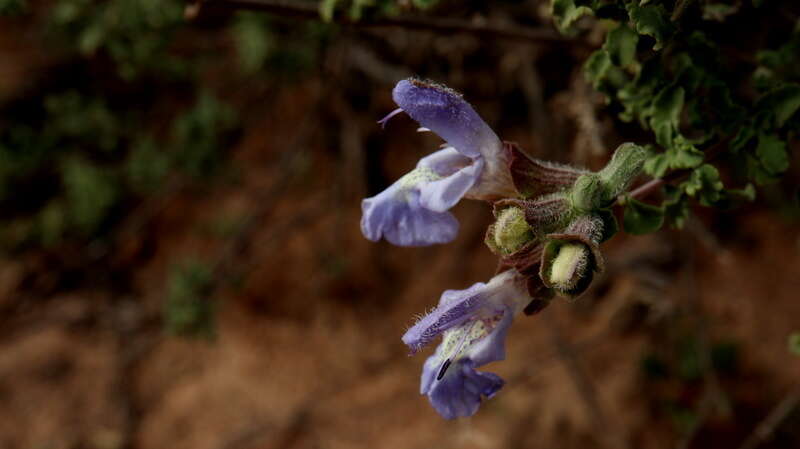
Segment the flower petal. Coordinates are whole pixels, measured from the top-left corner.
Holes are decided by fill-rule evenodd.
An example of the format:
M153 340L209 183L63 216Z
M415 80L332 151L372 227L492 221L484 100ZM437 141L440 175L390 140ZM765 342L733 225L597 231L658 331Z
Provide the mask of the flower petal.
M487 283L476 283L464 290L447 290L441 295L438 307L423 317L405 333L402 339L413 353L427 345L444 332L461 325L471 320L489 319L486 338L490 338L498 332L502 333L501 338L505 337L505 329L510 325L514 315L525 307L531 300L526 290L527 284L516 270L508 270L495 276ZM482 344L478 344L477 348L483 348ZM452 357L450 353L443 357ZM472 358L479 353L473 354Z
M467 166L440 180L430 182L420 187L420 203L422 207L438 212L443 212L453 207L479 179L483 166L483 159L479 158L471 165Z
M473 163L472 159L463 155L459 151L452 147L448 146L424 157L418 161L417 167L425 167L430 169L442 177L448 176Z
M504 385L504 380L494 373L476 371L474 362L468 359L455 362L441 379L437 380L440 369L435 356L431 356L426 363L422 373L421 386L421 394L427 395L431 404L438 413L446 419L471 416L477 412L483 397L492 398Z
M403 335L402 340L414 353L431 342L445 331L461 324L475 315L478 309L484 306L485 297L480 295L487 285L479 282L465 290L447 290L442 294L439 306L421 319Z
M503 313L499 321L487 336L471 343L469 347L465 349L465 353L470 359L474 361L476 366L481 366L491 362L505 359L505 339L508 331L513 321L515 313L510 308L506 308Z
M436 84L415 79L408 79L398 82L393 91L393 99L404 111L421 125L431 130L441 137L463 154L473 158L482 154L491 155L500 151L502 145L498 137L467 102L456 92L448 88Z
M401 184L397 182L378 195L362 200L362 215L361 226L362 232L366 238L372 241L378 241L383 237L391 243L400 246L424 246L450 242L456 237L459 226L458 221L448 212L434 212L421 207L419 203L419 192L414 190L403 190Z

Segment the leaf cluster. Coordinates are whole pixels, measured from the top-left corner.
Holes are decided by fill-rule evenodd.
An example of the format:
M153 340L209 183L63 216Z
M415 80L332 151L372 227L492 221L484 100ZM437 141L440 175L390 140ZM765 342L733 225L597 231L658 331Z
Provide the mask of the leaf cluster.
M59 0L52 9L50 20L53 34L63 41L74 45L81 54L88 56L103 53L114 61L121 76L127 79L133 79L145 71L178 72L184 70L178 59L164 57L174 34L183 21L183 3L177 0L113 0L105 2L98 2L90 0Z
M660 209L672 225L681 225L688 211L687 203L691 198L704 206L726 208L754 198L755 188L749 183L766 184L779 180L789 167L790 159L786 144L800 129L800 72L796 58L800 43L797 30L778 48L758 51L758 64L745 78L738 70L742 63L730 59L713 37L716 25L711 25L739 12L739 6L733 7L707 2L689 12L675 10L685 2L624 0L552 0L553 11L558 28L575 30L579 18L590 14L606 20L597 24L608 28L604 44L587 59L584 66L585 76L596 89L604 93L621 121L634 123L654 137L644 171L658 179L674 171L682 172L684 181L667 191L664 202L654 210L634 201L628 202L628 211L638 219L651 214L637 229L644 232L658 229L662 220L656 218ZM716 159L729 162L743 187L736 189L725 189ZM690 22L681 22L680 14L701 14Z

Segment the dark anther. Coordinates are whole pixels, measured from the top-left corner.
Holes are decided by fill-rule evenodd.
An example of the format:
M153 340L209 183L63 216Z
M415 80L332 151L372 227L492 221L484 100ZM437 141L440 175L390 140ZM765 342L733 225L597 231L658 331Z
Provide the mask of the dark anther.
M451 360L447 359L443 364L438 374L436 379L437 381L442 379L447 370L451 364Z

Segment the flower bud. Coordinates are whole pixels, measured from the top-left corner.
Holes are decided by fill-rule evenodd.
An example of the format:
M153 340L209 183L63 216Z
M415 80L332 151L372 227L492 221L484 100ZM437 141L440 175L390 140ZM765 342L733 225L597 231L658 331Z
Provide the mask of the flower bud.
M564 295L571 297L576 297L583 293L593 280L594 273L603 271L603 260L597 243L602 236L603 221L599 218L584 215L577 218L568 226L564 233L548 235L548 240L544 247L540 269L540 276L544 285Z
M581 176L577 179L569 194L570 203L575 210L582 213L586 213L596 209L604 207L607 196L605 186L600 176L594 173L589 173Z
M554 193L539 197L533 200L525 199L506 199L495 202L495 216L499 217L500 213L507 208L514 207L522 210L526 221L531 229L535 234L540 236L554 231L561 228L566 224L565 220L569 216L570 206L565 194L563 193Z
M615 200L617 196L623 193L640 172L647 156L646 150L640 146L630 143L624 143L617 148L608 164L598 173L603 182L606 186L606 195L605 200L609 202Z
M567 243L559 246L550 266L549 281L554 287L563 290L570 290L575 284L574 280L583 277L586 269L588 265L589 251L585 244L579 243Z
M511 206L501 210L493 227L493 233L494 245L501 253L508 254L512 254L518 250L534 237L531 229L525 219L525 213L521 208Z

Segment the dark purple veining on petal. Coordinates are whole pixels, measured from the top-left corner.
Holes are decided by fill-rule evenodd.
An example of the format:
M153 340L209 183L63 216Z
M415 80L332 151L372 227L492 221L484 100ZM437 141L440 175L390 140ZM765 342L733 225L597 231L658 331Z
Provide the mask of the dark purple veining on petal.
M477 311L486 305L486 298L483 294L487 285L483 283L477 283L465 290L448 290L443 293L438 307L421 319L403 335L402 340L410 349L412 354L416 352L434 340L446 330L462 324L468 320L475 317Z

